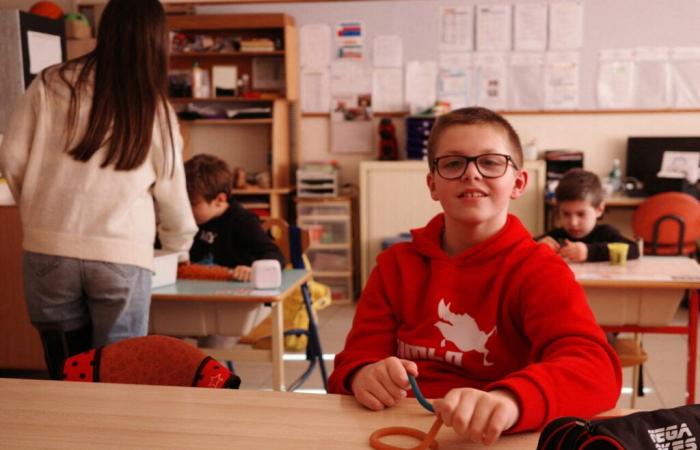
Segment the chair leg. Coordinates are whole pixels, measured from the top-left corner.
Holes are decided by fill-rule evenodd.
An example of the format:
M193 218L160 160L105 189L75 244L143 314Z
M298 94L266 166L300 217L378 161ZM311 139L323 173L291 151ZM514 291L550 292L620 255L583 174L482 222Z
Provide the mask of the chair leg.
M312 353L312 360L317 359L319 364L323 385L325 390L328 391L327 380L327 374L322 351L318 329L314 315L310 292L308 285L304 283L301 288L304 301L309 320L309 329L308 344Z
M630 402L630 408L635 409L638 390L639 372L640 374L641 365L633 365L632 380L632 388Z

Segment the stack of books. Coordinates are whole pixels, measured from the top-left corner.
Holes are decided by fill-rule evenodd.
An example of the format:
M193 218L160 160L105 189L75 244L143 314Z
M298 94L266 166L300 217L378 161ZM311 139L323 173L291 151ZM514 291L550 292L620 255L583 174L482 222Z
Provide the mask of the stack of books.
M275 49L274 41L268 38L260 38L258 39L250 39L242 40L240 44L240 52L259 52L274 51Z

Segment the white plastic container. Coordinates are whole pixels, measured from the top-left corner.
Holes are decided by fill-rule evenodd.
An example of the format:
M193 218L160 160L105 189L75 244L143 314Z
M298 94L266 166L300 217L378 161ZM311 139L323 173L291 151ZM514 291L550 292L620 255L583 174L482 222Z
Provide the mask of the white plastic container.
M154 250L154 271L152 279L152 288L156 288L175 283L177 278L178 253L161 250Z

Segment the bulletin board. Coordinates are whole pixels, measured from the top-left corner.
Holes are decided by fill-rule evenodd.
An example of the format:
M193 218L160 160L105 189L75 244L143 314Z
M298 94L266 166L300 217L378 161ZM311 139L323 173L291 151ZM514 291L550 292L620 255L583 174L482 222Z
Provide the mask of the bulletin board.
M700 3L696 0L675 0L671 2L661 2L657 0L584 0L583 4L581 44L575 51L578 55L578 98L572 110L594 110L615 108L601 104L599 88L601 53L609 50L665 47L669 49L698 46L697 25L700 21ZM398 36L402 41L404 67L407 61L438 61L440 52L439 33L443 8L512 5L539 3L535 0L490 1L454 0L389 0L381 1L325 2L197 6L197 13L206 14L255 12L281 12L292 16L300 28L305 25L326 24L333 29L338 23L357 22L361 24L365 43L364 65L372 66L372 42L375 36L383 35ZM656 106L652 100L641 106L634 104L620 109L700 109L697 98L687 102ZM560 1L552 0L544 3L550 5ZM696 67L691 65L687 68L692 72ZM613 57L625 57L618 54L613 52ZM506 104L500 109L512 109Z

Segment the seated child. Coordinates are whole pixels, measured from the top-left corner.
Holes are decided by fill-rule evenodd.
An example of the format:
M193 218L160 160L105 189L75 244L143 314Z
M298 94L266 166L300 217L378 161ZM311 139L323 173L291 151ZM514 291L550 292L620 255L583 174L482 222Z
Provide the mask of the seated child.
M200 154L185 162L185 171L188 194L195 220L199 228L190 251L190 262L197 264L214 264L227 267L232 269L231 278L241 281L249 281L251 277L251 266L254 261L262 259L277 259L284 268L284 257L276 245L263 229L257 216L244 208L230 196L233 178L226 162L212 155Z
M609 261L608 243L620 242L629 244L627 259L635 259L639 257L639 249L637 243L622 236L617 229L610 225L603 224L597 225L596 221L603 214L605 207L603 189L598 176L591 172L580 169L570 169L560 181L555 191L556 206L557 216L562 227L551 230L545 236L538 238L538 242L546 244L566 260L574 262L591 261Z
M343 351L337 355L329 384L332 393L352 394L360 404L375 411L390 407L410 394L407 374L413 374L426 397L439 399L432 403L438 416L457 433L470 441L491 444L505 431L514 432L542 428L548 421L561 416L590 416L614 407L621 389L620 361L593 317L583 291L564 261L545 246L536 244L518 218L507 213L510 200L522 196L528 182L519 137L505 118L487 109L475 107L453 111L438 119L429 137L427 185L433 200L439 201L444 212L435 216L426 226L412 231L413 241L395 244L380 254L357 306L356 314Z

